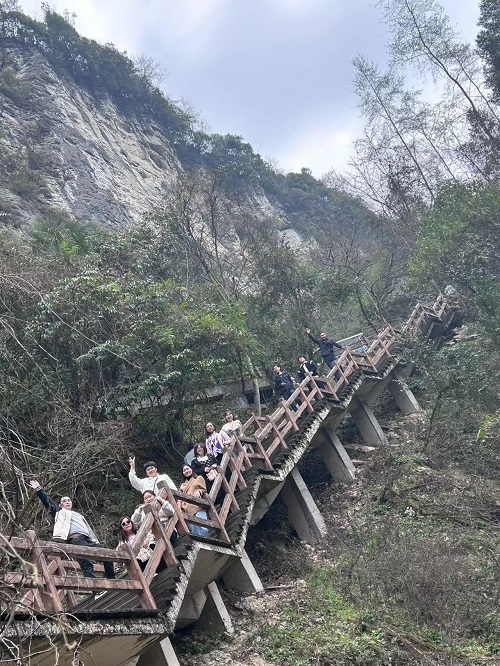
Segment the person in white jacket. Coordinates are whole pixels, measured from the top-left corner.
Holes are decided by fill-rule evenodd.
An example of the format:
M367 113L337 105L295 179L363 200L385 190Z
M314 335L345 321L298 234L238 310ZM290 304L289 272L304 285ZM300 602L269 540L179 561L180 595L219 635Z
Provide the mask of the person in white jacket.
M159 474L157 468L156 462L152 461L147 462L144 466L147 477L143 478L139 478L136 473L135 468L135 457L130 457L129 460L130 467L129 476L129 480L133 488L140 492L142 494L147 490L151 490L155 496L157 495L160 489L159 484L160 481L165 481L171 490L177 490L176 486L168 474ZM173 513L173 509L169 503L168 505Z
M72 500L69 496L62 496L59 504L48 495L37 480L30 480L29 485L37 494L41 502L50 512L54 520L53 539L59 541L63 541L69 544L91 547L99 547L100 545L95 534L83 515L73 509ZM96 578L92 561L83 558L78 560L84 577ZM110 579L115 578L113 562L104 562L105 576Z

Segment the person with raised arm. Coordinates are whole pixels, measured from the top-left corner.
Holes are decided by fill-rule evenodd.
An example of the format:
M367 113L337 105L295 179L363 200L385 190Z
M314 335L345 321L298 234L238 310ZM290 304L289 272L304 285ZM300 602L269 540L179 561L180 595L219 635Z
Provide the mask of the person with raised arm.
M324 361L329 368L332 369L335 362L336 354L334 349L342 350L344 348L334 340L328 337L326 333L322 332L321 331L319 339L314 338L311 333L311 329L306 328L305 331L310 340L319 346L320 353Z
M137 476L135 468L135 457L129 457L129 463L130 467L129 476L129 480L133 488L142 493L146 490L152 490L155 495L156 495L159 489L158 484L161 481L165 481L172 490L177 490L176 486L168 474L159 474L158 471L156 462L152 461L148 461L144 466L146 477L140 478Z
M72 499L67 496L61 497L59 504L49 496L37 480L30 480L29 485L37 494L41 502L49 511L54 520L53 539L57 541L63 541L68 544L92 547L101 547L95 534L83 515L73 509ZM84 577L97 578L92 561L85 559L78 559ZM115 576L113 562L104 562L105 576L112 580Z

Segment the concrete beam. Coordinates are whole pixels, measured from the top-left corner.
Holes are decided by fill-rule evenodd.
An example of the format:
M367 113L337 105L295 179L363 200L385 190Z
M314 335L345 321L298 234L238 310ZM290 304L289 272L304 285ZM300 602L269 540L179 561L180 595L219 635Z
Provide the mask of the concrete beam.
M348 482L352 483L355 477L356 469L344 447L340 441L334 429L326 425L323 429L326 439L324 443L319 445L317 449L330 473L334 480L342 482Z
M258 523L263 517L267 512L276 498L280 492L285 482L281 482L266 494L259 498L256 502L254 506L250 523L252 526Z
M301 539L311 542L317 542L326 536L327 531L325 522L306 485L302 477L296 467L295 467L286 478L281 495L286 506L290 521Z
M263 585L247 553L244 549L241 557L223 574L222 579L225 585L230 588L245 592L250 592L254 593L263 591Z
M365 401L361 399L357 399L355 404L357 405L352 413L353 420L366 444L371 444L388 445L387 439L369 404Z
M387 387L399 408L404 414L410 414L422 411L418 402L405 380L402 372L396 367L390 374L390 380Z
M152 646L140 656L136 666L180 666L169 638L166 637Z
M215 582L211 582L204 590L207 596L207 601L204 607L201 615L197 623L197 627L211 632L216 631L221 631L232 634L234 631L231 619Z

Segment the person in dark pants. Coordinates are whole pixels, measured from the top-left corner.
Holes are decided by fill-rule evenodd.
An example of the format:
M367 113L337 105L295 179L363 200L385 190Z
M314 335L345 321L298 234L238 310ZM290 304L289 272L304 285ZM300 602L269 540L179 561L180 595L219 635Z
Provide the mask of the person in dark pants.
M307 328L305 330L310 340L319 346L321 355L324 361L329 368L332 369L335 363L336 355L334 349L343 350L342 346L338 344L335 340L328 338L327 334L323 332L320 333L320 338L318 339L314 338L311 333L311 329Z
M54 540L61 541L73 545L79 545L91 547L100 547L98 540L83 515L73 510L71 497L62 496L59 504L51 498L36 480L31 480L28 485L35 490L41 502L50 512L54 520L53 536ZM78 559L84 577L96 578L93 563L86 559ZM113 562L103 562L106 578L115 578Z
M282 398L286 401L292 395L295 390L295 385L293 377L287 371L283 371L279 365L273 367L274 375L274 383L276 395L280 398ZM295 410L302 402L297 398L291 406Z
M297 373L300 383L309 375L314 376L319 376L317 364L312 360L307 360L305 356L298 357L298 360L300 365Z

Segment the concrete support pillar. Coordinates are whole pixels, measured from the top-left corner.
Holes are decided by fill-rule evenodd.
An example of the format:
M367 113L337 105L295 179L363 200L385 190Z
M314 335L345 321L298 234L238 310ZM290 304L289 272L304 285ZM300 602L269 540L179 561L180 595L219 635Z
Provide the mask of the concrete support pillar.
M167 637L153 645L144 653L140 656L136 666L180 666L169 638Z
M261 581L247 553L243 549L242 557L235 562L222 576L223 581L226 586L244 592L260 592L264 589Z
M288 476L284 484L281 495L286 506L290 521L301 539L311 542L316 542L322 539L326 535L327 531L325 522L307 487L296 467L295 466Z
M256 501L252 515L250 524L253 526L259 522L267 512L276 498L280 492L285 482L281 482L270 491L266 494L262 496Z
M355 477L355 467L341 442L336 434L334 429L326 425L323 429L326 439L324 443L318 446L317 450L324 462L334 480L342 482L348 482L352 483Z
M370 406L363 399L358 399L356 408L352 413L353 420L366 444L371 444L388 445L387 439Z
M396 368L391 373L391 378L387 386L387 387L399 408L404 414L409 414L421 411L421 407L406 382L401 371Z
M215 582L212 582L204 589L207 596L207 601L204 607L201 615L197 623L197 627L209 631L223 631L232 634L234 631L231 619Z
M207 600L207 596L202 588L192 595L185 595L178 613L176 621L176 628L187 626L197 621L201 614Z

